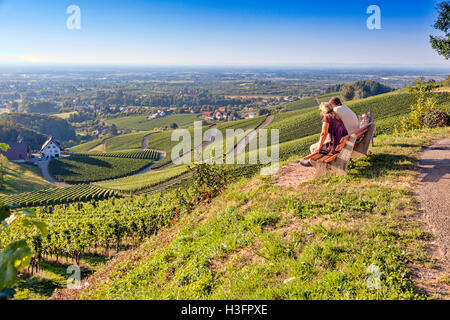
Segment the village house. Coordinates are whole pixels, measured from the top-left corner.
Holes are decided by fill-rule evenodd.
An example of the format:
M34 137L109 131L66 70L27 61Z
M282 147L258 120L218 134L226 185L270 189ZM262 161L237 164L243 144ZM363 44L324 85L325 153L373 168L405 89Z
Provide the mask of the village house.
M207 112L203 112L203 116L202 116L204 120L213 120L213 112L209 112L209 111Z
M257 116L257 114L253 112L252 112L247 115L247 119L256 118Z
M27 143L23 142L14 142L12 143L8 143L9 147L10 148L6 151L1 151L1 154L5 156L8 160L18 162L24 162L30 159L32 155L30 146Z
M61 150L64 150L63 149L60 143L55 139L51 136L43 145L41 149L40 154L43 159L49 159L62 156L61 155Z

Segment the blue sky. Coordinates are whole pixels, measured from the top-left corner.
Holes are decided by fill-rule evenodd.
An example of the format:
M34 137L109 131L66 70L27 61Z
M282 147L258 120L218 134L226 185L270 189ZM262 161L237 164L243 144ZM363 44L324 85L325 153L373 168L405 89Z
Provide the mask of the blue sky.
M42 0L38 1L10 0L0 0L0 64L27 63L169 65L224 65L282 66L359 64L382 65L424 65L449 66L449 62L440 57L429 47L428 36L436 31L431 27L436 17L435 5L440 1L426 0L342 0L252 1L246 0L218 1L214 0L200 1L166 1ZM381 8L382 30L370 30L366 27L367 7L374 4ZM81 30L70 30L66 28L67 7L73 4L81 8Z

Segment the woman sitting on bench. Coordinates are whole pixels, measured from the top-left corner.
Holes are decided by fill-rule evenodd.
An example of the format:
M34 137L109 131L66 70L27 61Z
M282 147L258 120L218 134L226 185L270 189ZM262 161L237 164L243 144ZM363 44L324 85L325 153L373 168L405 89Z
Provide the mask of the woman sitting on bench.
M336 148L339 144L342 138L348 135L348 133L342 120L338 118L332 107L330 103L321 103L319 109L320 113L323 117L322 122L322 131L319 142L311 146L311 153L318 152L325 154L329 154L332 155L337 153ZM302 159L300 162L301 165L306 166L312 166L310 160L306 160ZM327 142L328 135L330 140Z

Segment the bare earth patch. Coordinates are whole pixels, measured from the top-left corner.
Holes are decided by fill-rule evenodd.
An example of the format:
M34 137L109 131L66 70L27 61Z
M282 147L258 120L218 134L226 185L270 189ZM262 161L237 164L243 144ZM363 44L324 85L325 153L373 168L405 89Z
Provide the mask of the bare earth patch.
M276 176L276 183L275 185L279 186L292 187L296 187L302 183L311 179L314 178L315 173L315 169L312 167L305 167L300 164L296 161L281 168Z

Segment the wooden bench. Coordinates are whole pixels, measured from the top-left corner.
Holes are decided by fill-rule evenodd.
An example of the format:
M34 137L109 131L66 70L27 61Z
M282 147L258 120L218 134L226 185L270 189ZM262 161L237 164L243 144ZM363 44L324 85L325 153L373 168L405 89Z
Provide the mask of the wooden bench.
M373 121L352 134L342 138L336 150L336 151L340 152L334 155L326 155L316 152L304 158L305 160L309 160L316 171L315 177L320 177L334 174L341 175L345 175L347 172L347 166L350 159L355 159L366 155L374 134L375 128L375 124Z

